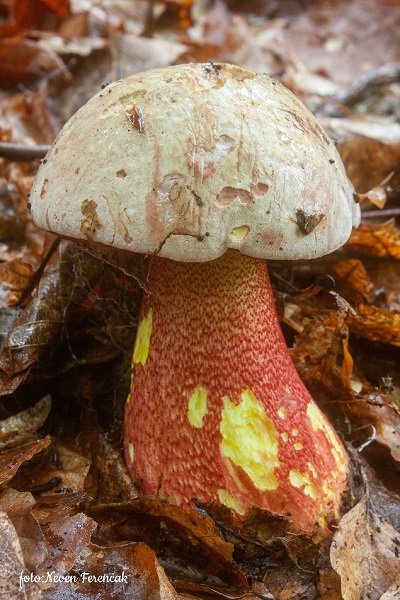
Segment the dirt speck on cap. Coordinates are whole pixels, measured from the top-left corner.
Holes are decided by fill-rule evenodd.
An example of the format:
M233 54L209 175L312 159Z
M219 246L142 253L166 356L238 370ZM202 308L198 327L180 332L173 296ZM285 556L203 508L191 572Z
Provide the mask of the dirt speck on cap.
M305 235L307 235L311 233L326 215L322 214L308 213L301 209L296 210L296 221L299 228L301 232Z
M82 214L85 218L82 220L80 228L82 234L89 239L95 234L97 230L102 226L97 214L97 204L94 200L86 199L82 202L81 209Z
M145 133L145 127L143 114L141 110L137 106L133 106L126 111L126 115L129 121L138 132L142 134Z

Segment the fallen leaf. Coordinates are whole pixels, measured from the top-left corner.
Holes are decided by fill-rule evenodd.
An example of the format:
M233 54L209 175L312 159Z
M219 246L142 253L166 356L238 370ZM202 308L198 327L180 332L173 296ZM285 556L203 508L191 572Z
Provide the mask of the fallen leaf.
M55 53L48 50L42 50L35 42L17 37L8 39L4 38L0 40L0 68L1 88L6 89L18 84L30 84L43 77L50 74L66 75L67 71L64 64Z
M22 587L20 587L20 574L29 575L25 568L22 552L17 533L11 521L5 512L0 511L0 536L1 542L0 565L0 595L4 598L15 600L23 599L32 600L40 600L42 597L40 590L36 584L32 582L23 583Z
M55 571L60 574L66 574L71 570L79 554L89 543L93 533L96 529L96 525L95 521L81 512L73 515L65 514L65 508L61 505L46 506L45 502L45 498L41 498L41 505L33 507L33 513L40 525L45 540L49 548L49 554L40 565L37 566L36 573L42 577L40 584L41 589L46 589L54 587L53 582L46 580L46 574L50 571Z
M247 587L247 582L243 574L232 562L233 544L225 541L221 538L214 522L210 517L197 511L189 510L173 505L159 498L143 497L130 502L91 506L88 513L99 522L99 532L103 539L124 539L128 537L141 535L141 539L146 539L146 527L155 541L160 537L156 533L162 524L163 537L170 537L179 554L185 549L186 560L202 566L207 565L207 574L217 578L232 585Z
M356 314L349 315L346 321L350 331L370 340L386 343L396 346L400 346L400 313L394 313L382 308L361 303L357 305Z
M384 258L385 257L400 260L400 231L396 224L395 220L392 219L382 224L372 224L362 223L357 229L353 229L351 236L345 247L351 251L357 253Z
M106 546L102 546L91 543L78 554L72 573L76 574L77 582L64 581L53 590L46 591L46 600L59 600L65 598L69 600L95 600L99 598L118 598L118 600L178 600L182 597L176 592L156 558L153 551L144 544L136 543L113 544ZM101 581L102 576L105 580Z
M18 535L19 541L24 559L24 565L29 572L33 572L45 559L48 553L48 549L41 528L37 519L32 513L32 509L35 504L35 498L28 492L19 492L11 488L3 491L0 496L0 509L6 513L12 522Z
M380 600L399 600L400 598L400 575L396 580L386 591L380 598Z
M342 284L366 300L370 300L371 299L374 286L368 275L367 271L364 266L361 260L348 258L336 262L330 267L329 272L332 275ZM345 295L348 299L348 294Z
M331 548L331 559L333 567L339 574L341 578L341 589L344 600L362 600L366 599L377 600L397 578L400 568L400 534L390 525L377 516L368 498L364 498L341 519L338 531L334 537Z
M42 439L26 443L11 449L0 452L0 484L1 484L11 479L16 473L22 463L31 459L36 454L40 452L45 448L49 446L51 442L50 436L47 436Z
M30 437L44 424L49 414L51 406L51 398L48 394L32 407L8 418L0 421L0 449L4 449L8 446L23 442Z

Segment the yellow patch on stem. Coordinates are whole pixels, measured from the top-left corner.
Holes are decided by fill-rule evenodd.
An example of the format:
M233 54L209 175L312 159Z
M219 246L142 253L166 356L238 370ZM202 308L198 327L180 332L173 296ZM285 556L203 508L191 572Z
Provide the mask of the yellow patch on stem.
M133 363L136 364L141 363L139 364L145 365L148 357L150 346L150 340L152 332L153 315L151 307L146 316L142 320L139 325L137 332L134 350L133 355Z
M284 407L279 407L277 411L277 414L279 418L284 419L286 418L286 411Z
M200 428L203 427L203 420L207 412L207 391L205 387L201 385L197 385L194 389L189 399L188 406L188 420L191 425L196 428Z
M330 423L319 409L314 403L309 403L307 407L307 415L310 419L313 430L316 431L320 430L323 431L327 439L331 445L331 450L339 471L343 473L347 472L347 458L341 445L338 440L334 431Z
M241 402L236 405L227 397L223 398L224 406L222 411L220 429L222 436L221 451L224 456L228 458L237 466L241 467L253 482L256 487L261 490L276 490L279 486L279 481L273 470L280 466L278 455L278 434L273 422L267 415L263 406L250 389L247 389L241 393Z
M310 475L302 473L296 469L292 469L289 474L289 480L292 486L298 488L303 488L304 494L310 497L315 500L318 495L317 489L315 485L311 480Z
M324 480L322 487L324 494L326 495L328 499L335 499L336 497L336 493L334 489L329 482L325 481Z
M129 458L131 463L133 463L134 459L134 448L132 443L129 443L128 448Z
M220 503L231 509L237 513L241 515L245 515L245 509L241 505L228 491L220 488L217 492Z
M308 462L307 465L310 471L313 478L316 479L318 478L318 474L314 465L310 462Z

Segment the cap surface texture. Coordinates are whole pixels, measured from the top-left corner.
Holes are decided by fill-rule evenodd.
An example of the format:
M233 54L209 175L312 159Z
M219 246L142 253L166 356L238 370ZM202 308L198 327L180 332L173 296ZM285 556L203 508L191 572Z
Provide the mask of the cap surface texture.
M179 261L198 262L216 259L230 247L252 257L276 259L306 259L328 254L343 244L359 221L359 207L353 201L353 189L334 145L313 116L293 94L278 82L265 75L254 73L233 65L208 63L181 65L134 75L109 85L95 96L70 119L59 134L38 172L31 195L32 214L36 224L59 234L147 254L156 254Z

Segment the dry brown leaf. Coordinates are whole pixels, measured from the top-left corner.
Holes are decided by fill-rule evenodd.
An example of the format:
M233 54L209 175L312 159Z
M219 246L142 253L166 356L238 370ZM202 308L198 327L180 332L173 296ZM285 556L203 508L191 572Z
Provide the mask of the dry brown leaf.
M334 263L328 271L332 275L348 288L360 295L365 299L370 299L374 287L362 262L357 259L348 259L344 259Z
M364 498L342 518L339 524L339 529L334 537L331 548L331 559L333 567L339 574L341 578L341 587L344 600L378 600L381 596L395 580L400 570L400 534L390 525L376 515L368 498Z
M37 44L29 40L17 37L13 38L0 40L0 76L3 89L20 84L30 84L50 73L61 75L66 73L66 68L63 62L53 52L39 48Z
M155 544L159 538L160 524L163 532L162 538L166 537L171 539L171 547L178 548L179 555L184 551L185 559L185 564L199 564L204 577L215 577L231 585L247 589L247 581L243 574L232 562L233 544L225 541L221 538L214 522L210 517L197 511L184 509L168 503L160 498L143 497L131 502L92 506L89 510L89 514L99 522L99 534L104 539L117 540L132 539L143 539ZM164 551L162 545L159 551Z
M384 258L385 257L400 260L400 231L396 225L395 219L392 219L382 224L372 224L362 223L358 229L354 229L349 240L346 245L347 249L353 252Z
M395 407L388 404L373 404L372 402L364 405L367 409L365 412L364 422L372 424L375 428L375 439L382 445L388 448L394 460L400 462L400 414L399 410L396 411Z
M54 589L46 591L46 600L95 600L99 598L114 598L120 600L178 600L182 597L174 589L151 549L144 544L134 543L112 544L108 546L101 546L91 543L78 556L72 571L77 577L77 583L64 581ZM83 573L89 574L98 578L104 575L121 578L113 582L88 580L87 574L83 584Z
M97 429L90 431L88 434L81 436L80 443L85 449L87 453L91 455L92 467L85 485L86 492L98 503L104 504L110 502L128 501L133 500L138 497L138 492L127 470L121 454L112 445L105 434Z
M307 3L301 2L291 2L290 6L294 12L285 30L285 40L290 51L306 64L311 72L324 75L341 86L349 85L359 78L360 74L398 59L398 41L393 32L397 27L400 17L400 6L391 0L349 0L340 4L320 1ZM282 2L277 4L287 16L288 5Z
M362 304L358 304L356 315L349 314L346 322L351 332L371 340L390 344L396 346L400 346L400 313L394 313L382 308L377 307L373 305Z
M19 492L11 488L3 491L0 497L0 510L5 511L13 524L18 535L26 569L31 572L35 570L46 558L48 554L48 549L41 529L37 518L33 515L32 510L35 504L35 498L28 492Z
M45 422L49 414L51 407L51 398L48 394L32 407L8 418L0 421L0 449L4 449L8 446L23 442L39 429Z
M22 552L17 533L11 521L5 512L0 511L0 536L1 542L0 565L0 597L12 600L39 600L43 597L36 583L26 582L20 589L20 573L28 575L25 569Z
M11 479L16 473L22 463L31 459L36 454L40 452L45 448L49 446L52 440L49 435L41 439L29 442L11 449L0 452L0 484L1 484Z
M396 580L386 591L380 598L380 600L399 600L400 598L400 575Z
M90 459L78 451L72 443L64 444L56 440L51 449L46 455L38 464L23 466L16 475L11 484L20 490L31 491L34 493L42 493L46 491L48 493L64 493L81 492L85 489L87 475L90 467Z
M53 582L46 580L46 574L54 570L60 574L66 574L71 570L79 554L89 543L96 528L95 521L81 512L73 515L66 513L65 507L61 504L62 498L59 505L55 504L48 506L43 496L40 506L36 505L32 511L39 523L45 540L49 548L49 554L36 569L36 573L43 576L39 586L43 589L54 587Z

